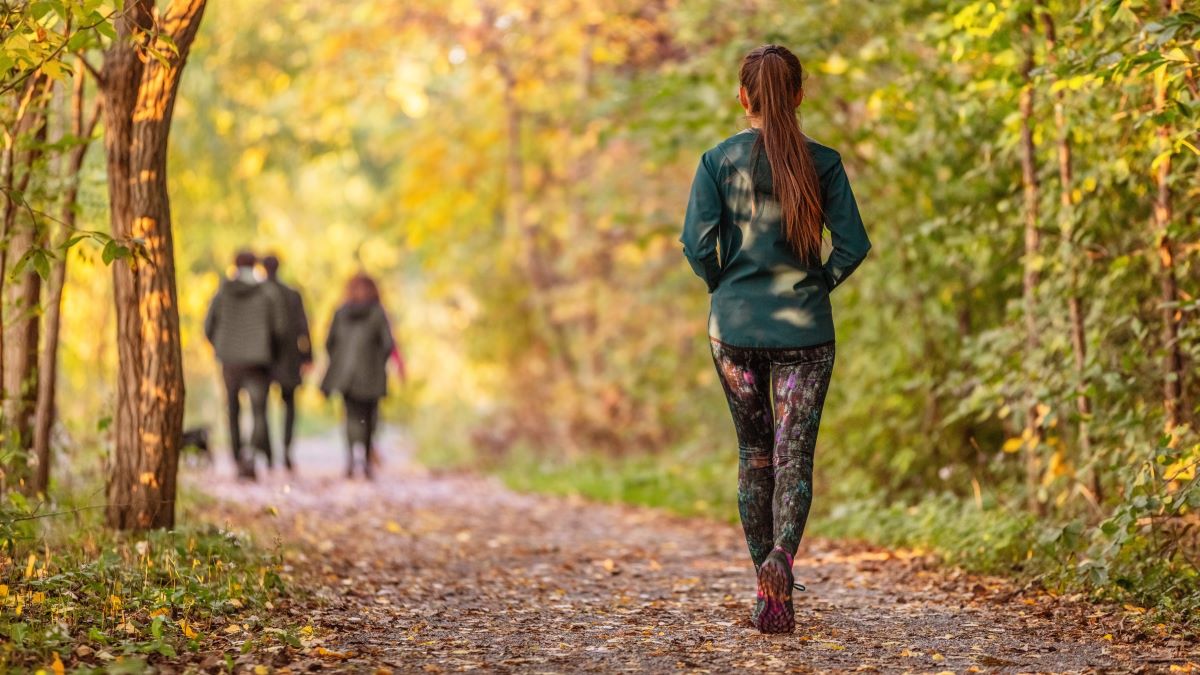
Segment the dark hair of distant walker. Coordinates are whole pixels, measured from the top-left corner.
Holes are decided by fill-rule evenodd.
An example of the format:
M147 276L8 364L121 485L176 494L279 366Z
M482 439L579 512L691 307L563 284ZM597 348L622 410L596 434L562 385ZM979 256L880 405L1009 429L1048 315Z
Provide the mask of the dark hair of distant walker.
M247 267L253 267L257 262L257 256L252 251L246 250L242 250L237 252L234 259L235 266L240 268Z

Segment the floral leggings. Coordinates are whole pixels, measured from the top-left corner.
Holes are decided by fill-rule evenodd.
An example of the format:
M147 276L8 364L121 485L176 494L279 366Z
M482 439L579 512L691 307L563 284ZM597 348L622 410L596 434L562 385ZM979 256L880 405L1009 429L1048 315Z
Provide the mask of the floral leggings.
M738 499L740 517L751 557L757 570L775 547L781 547L791 556L796 555L812 502L812 481L814 452L822 410L834 364L835 343L793 349L741 348L711 340L713 358L727 398L739 443Z

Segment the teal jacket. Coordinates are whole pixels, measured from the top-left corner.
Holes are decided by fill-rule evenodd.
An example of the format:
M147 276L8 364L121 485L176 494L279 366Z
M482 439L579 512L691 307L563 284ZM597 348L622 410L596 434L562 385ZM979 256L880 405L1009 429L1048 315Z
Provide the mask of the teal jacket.
M829 294L861 264L871 246L838 152L810 140L808 144L820 179L825 224L830 234L832 250L827 261L801 259L784 238L780 206L773 195L769 162L763 153L756 159L755 144L759 131L750 128L731 137L703 154L693 183L681 238L684 253L696 274L706 282L711 296L709 336L732 346L767 348L796 348L828 343L835 339Z

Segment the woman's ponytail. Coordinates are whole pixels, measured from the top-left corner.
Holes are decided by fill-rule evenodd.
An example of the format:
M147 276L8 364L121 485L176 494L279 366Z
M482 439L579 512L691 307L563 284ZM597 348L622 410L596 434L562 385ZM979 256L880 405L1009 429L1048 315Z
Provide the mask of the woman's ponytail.
M761 120L761 134L757 145L765 152L771 169L774 194L781 207L784 237L803 261L820 257L823 211L818 176L811 154L796 117L797 97L802 90L802 67L797 57L783 46L765 45L750 52L744 59L740 73L741 84L745 88L750 107L748 112Z

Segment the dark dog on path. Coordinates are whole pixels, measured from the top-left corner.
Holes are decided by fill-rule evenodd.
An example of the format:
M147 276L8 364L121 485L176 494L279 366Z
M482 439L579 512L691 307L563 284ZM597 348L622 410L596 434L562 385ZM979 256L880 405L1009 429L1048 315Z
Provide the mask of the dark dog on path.
M192 459L191 463L208 467L212 465L212 457L209 446L209 436L207 427L199 426L184 430L181 437L180 452L187 455Z

